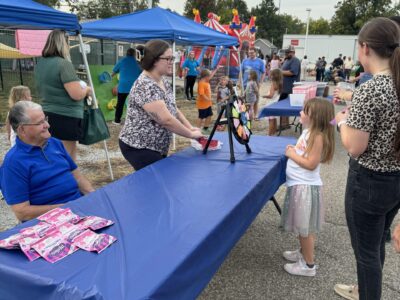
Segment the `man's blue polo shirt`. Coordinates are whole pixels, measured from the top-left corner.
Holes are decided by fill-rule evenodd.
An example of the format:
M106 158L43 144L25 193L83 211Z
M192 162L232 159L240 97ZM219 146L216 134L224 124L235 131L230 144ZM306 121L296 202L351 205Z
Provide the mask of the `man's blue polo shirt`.
M253 59L247 58L243 60L241 67L243 75L243 82L244 88L246 88L250 73L250 71L254 70L257 74L258 82L260 82L263 74L265 73L265 66L264 61L257 57Z
M15 146L11 148L5 157L1 170L1 189L7 203L11 205L29 201L31 205L44 205L64 203L74 200L82 196L79 190L77 182L71 172L78 167L71 158L60 141L51 137L43 148L27 144L23 142L17 137Z

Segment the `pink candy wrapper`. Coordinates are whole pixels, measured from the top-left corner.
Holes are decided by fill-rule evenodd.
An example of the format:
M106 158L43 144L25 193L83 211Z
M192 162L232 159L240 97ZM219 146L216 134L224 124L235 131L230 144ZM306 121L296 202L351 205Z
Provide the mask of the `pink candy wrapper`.
M17 233L3 240L0 240L0 248L7 249L18 249L20 248L19 244L19 240L24 237L23 236L21 233Z
M81 228L77 225L72 224L68 222L66 222L57 227L57 229L67 241L72 242L75 237L76 237L84 231L85 230Z
M85 250L88 251L95 251L99 253L100 253L110 245L117 240L116 239L116 238L110 235L106 234L98 234L88 229L81 234L73 240L73 244L80 248Z
M89 228L93 230L97 230L111 225L115 223L114 222L110 220L105 219L100 217L94 216L88 216L80 221L77 225L81 227L79 228L85 229Z
M57 207L37 217L37 219L43 221L47 222L48 219L66 210L65 208L61 208Z
M26 255L29 260L29 261L33 261L39 258L40 256L31 246L37 242L41 239L39 236L32 235L32 236L25 237L19 240L19 245L24 254Z
M55 231L43 238L33 245L32 244L32 248L38 252L43 258L49 262L54 263L75 252L78 248L71 243L66 240L60 231Z
M63 209L57 213L49 214L50 215L44 217L44 220L42 216L42 220L48 223L58 225L66 222L75 223L79 222L81 218L81 217L75 214L68 208L67 209Z
M49 232L55 229L56 226L55 225L44 222L39 222L39 223L33 226L21 229L20 232L21 233L25 235L35 235L38 237L42 237L46 235Z

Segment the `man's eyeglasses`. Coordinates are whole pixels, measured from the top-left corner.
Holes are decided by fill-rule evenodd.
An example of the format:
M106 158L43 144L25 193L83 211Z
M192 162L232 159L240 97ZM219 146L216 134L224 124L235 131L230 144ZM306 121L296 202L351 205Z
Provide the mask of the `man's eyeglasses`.
M170 63L172 63L175 59L175 57L173 56L169 57L159 57L159 59L165 60Z
M45 125L43 124L48 123L48 118L47 115L44 119L36 123L24 123L20 125L22 126L36 126Z

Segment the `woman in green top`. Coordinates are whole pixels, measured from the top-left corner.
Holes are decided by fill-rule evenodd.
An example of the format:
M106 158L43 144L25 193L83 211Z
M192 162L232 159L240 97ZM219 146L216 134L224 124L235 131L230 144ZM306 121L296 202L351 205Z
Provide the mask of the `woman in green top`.
M80 81L71 62L67 37L63 31L53 30L49 35L42 53L42 57L39 61L35 69L35 78L36 84L42 103L43 109L49 120L50 128L49 130L52 136L61 140L66 149L73 159L76 160L77 142L81 137L82 133L83 117L83 99L91 93L91 88L87 87L85 83Z

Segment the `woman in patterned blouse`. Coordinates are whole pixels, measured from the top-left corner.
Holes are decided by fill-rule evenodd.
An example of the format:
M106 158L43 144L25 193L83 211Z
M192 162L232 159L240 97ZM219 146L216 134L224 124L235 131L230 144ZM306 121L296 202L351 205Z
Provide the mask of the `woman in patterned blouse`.
M382 290L382 272L385 256L385 238L392 222L400 207L400 98L400 50L399 46L400 36L399 28L396 23L386 18L376 18L363 25L358 37L358 57L366 72L373 74L373 78L356 89L352 97L352 105L348 112L337 114L336 118L343 145L350 155L350 159L345 199L346 217L357 265L358 287L339 284L335 286L335 292L348 299L380 299Z
M143 71L139 77L135 82L130 92L127 114L125 123L119 137L119 143L122 154L133 167L138 170L163 158L167 155L172 137L172 133L185 137L193 139L202 137L200 130L192 126L176 106L172 86L164 76L171 74L174 61L172 50L167 42L160 40L153 40L146 43L144 50L144 56L141 62Z

